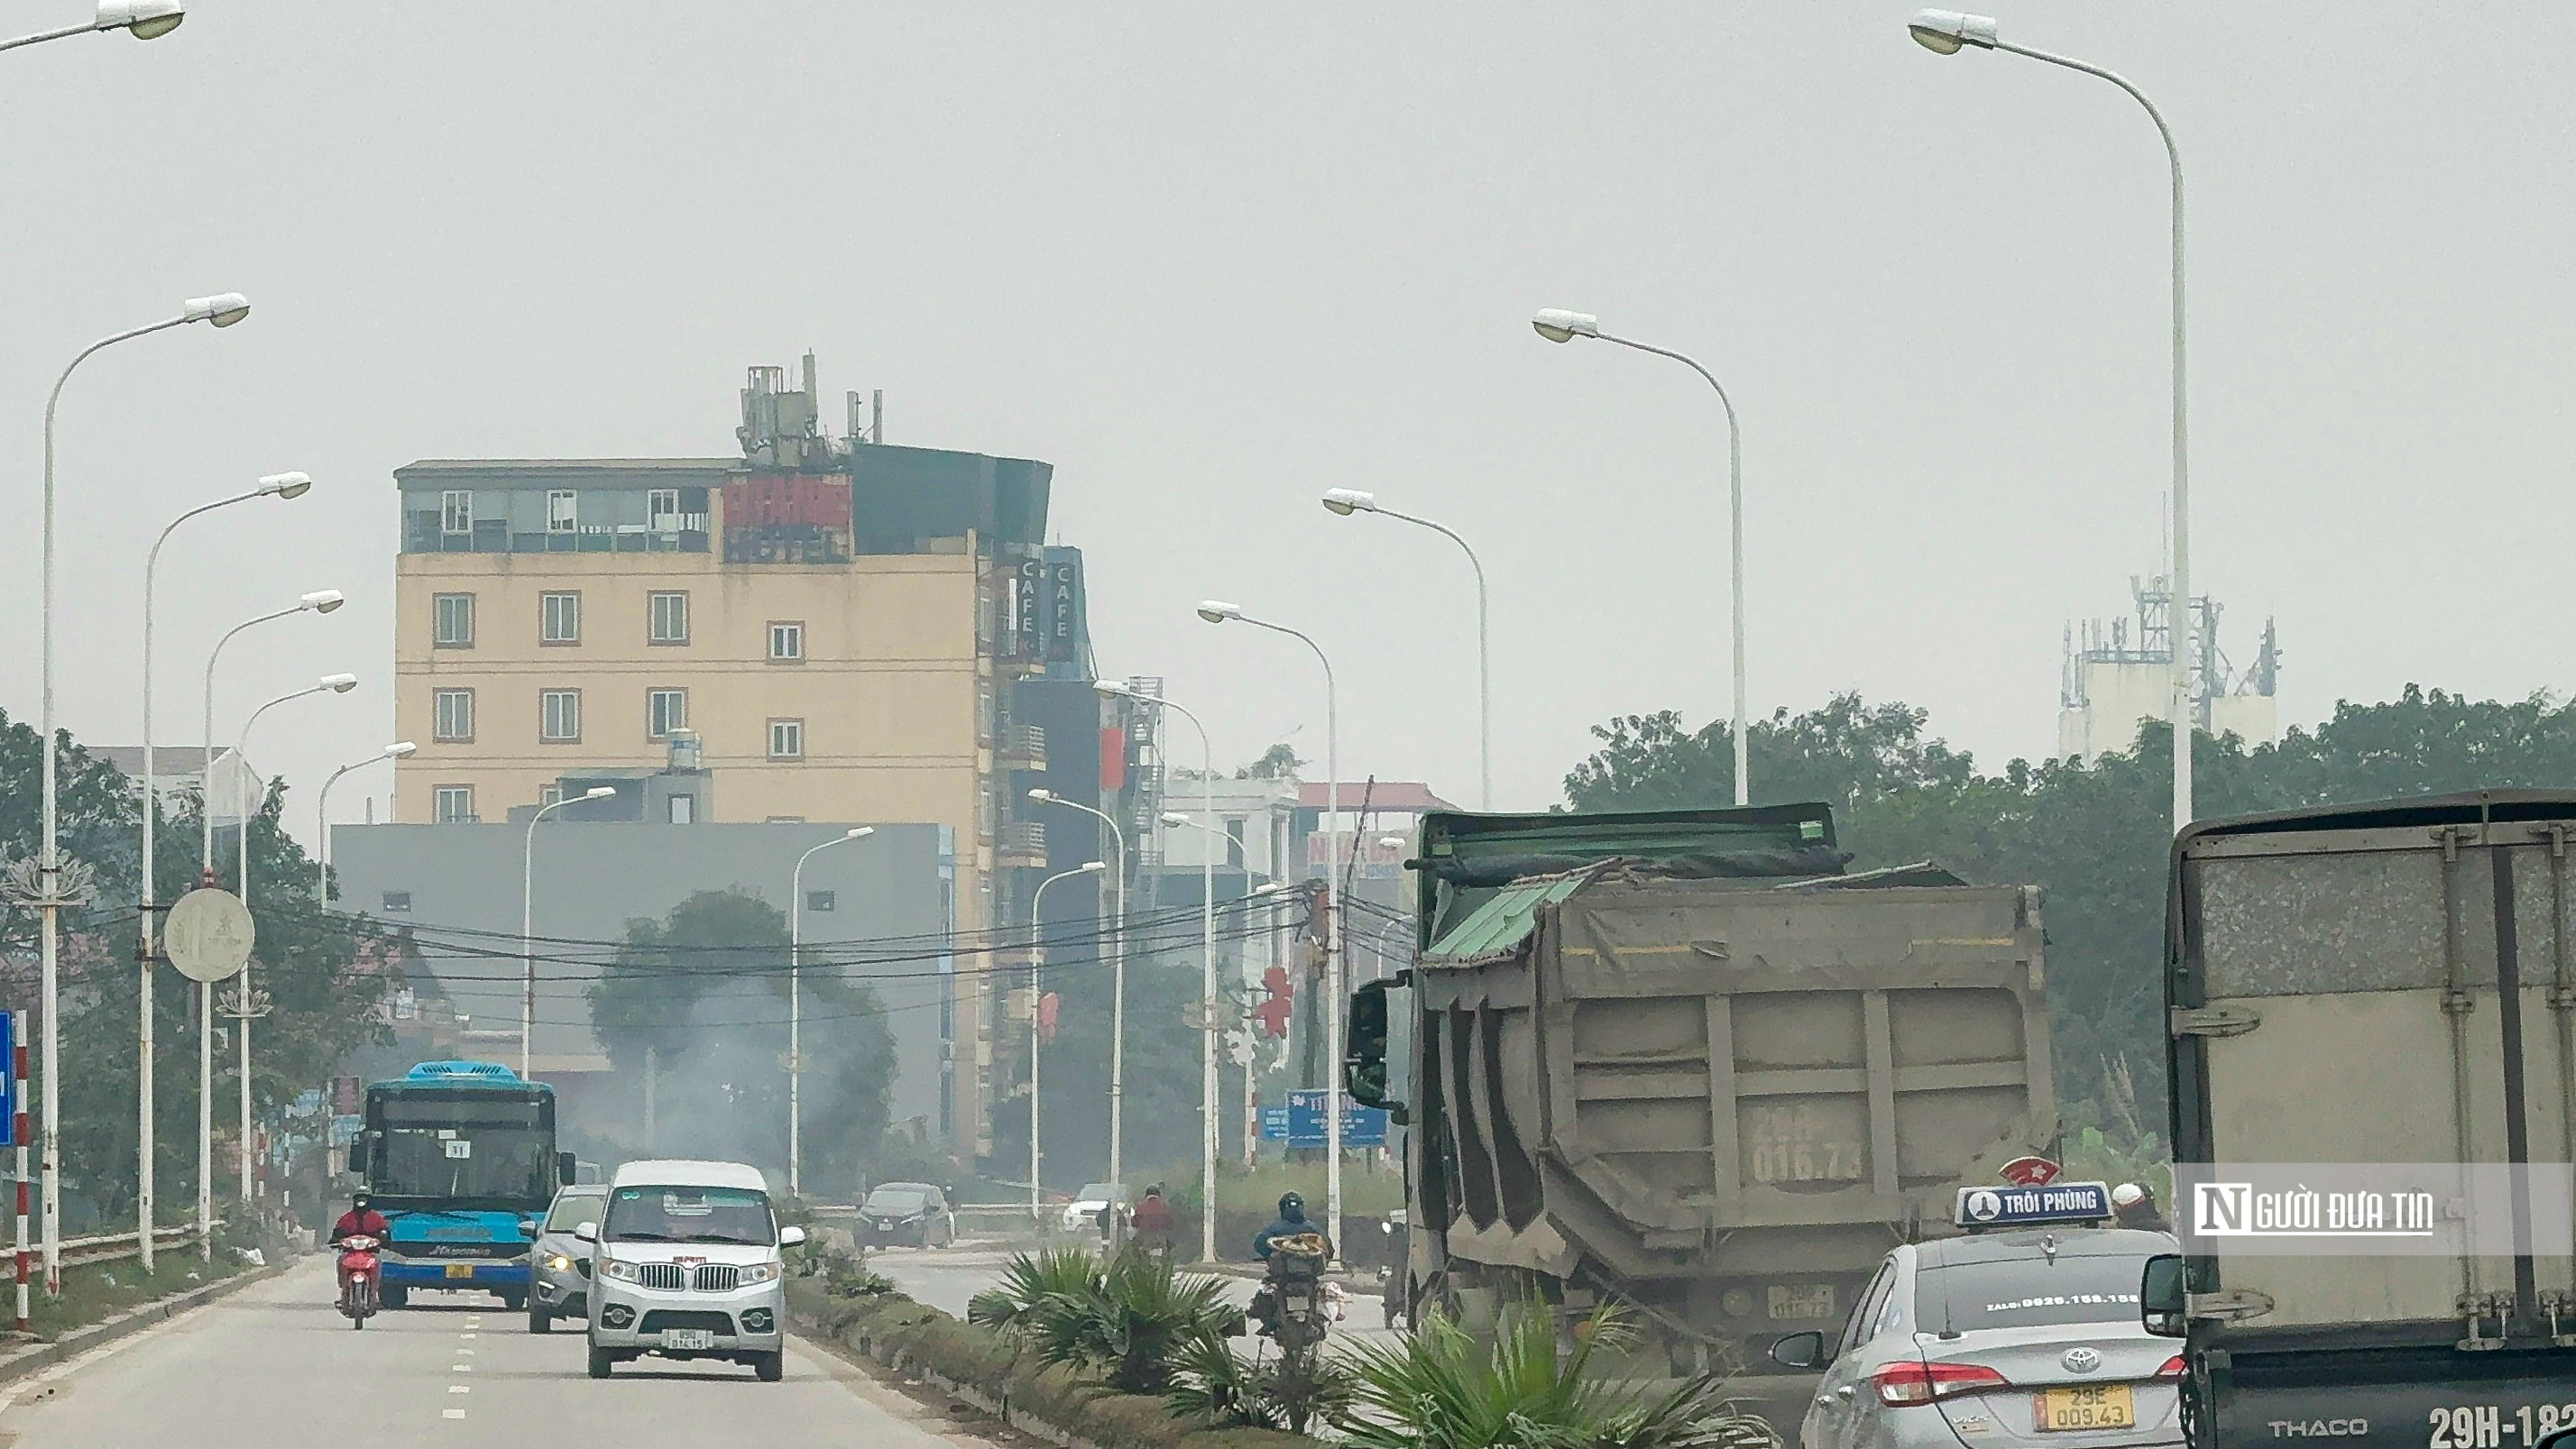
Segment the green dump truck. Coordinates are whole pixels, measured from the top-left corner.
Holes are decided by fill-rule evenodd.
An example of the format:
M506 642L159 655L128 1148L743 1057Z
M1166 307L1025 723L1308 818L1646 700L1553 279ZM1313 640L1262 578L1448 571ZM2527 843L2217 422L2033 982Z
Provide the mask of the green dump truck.
M1425 816L1418 852L1419 957L1412 971L1353 993L1345 1072L1356 1097L1401 1109L1412 1232L1407 1273L1389 1289L1478 1323L1509 1299L1534 1295L1571 1310L1608 1299L1627 1305L1677 1371L1728 1362L1755 1376L1747 1388L1793 1427L1813 1379L1769 1369L1765 1349L1778 1335L1813 1328L1836 1334L1885 1250L1906 1238L1946 1234L1957 1187L1994 1180L2005 1161L2052 1148L2056 1134L2039 901L2033 888L1972 886L1933 866L1848 874L1825 805L1653 813Z

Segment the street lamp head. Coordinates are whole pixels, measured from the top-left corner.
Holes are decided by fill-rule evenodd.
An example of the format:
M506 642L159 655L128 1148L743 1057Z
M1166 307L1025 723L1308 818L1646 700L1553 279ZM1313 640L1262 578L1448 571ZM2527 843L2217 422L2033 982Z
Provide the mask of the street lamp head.
M250 305L240 293L226 293L188 299L183 305L183 320L189 322L210 322L218 328L228 327L242 320L249 314Z
M1197 607L1196 612L1204 621L1215 624L1244 618L1240 605L1218 600L1203 600Z
M358 684L358 676L350 673L338 673L325 676L318 682L318 687L337 693L347 693Z
M1576 337L1596 337L1600 335L1597 317L1591 314L1549 307L1538 312L1532 319L1532 327L1542 337L1554 343L1564 343Z
M326 614L340 608L345 601L342 591L326 589L307 593L299 597L299 609Z
M1096 693L1106 698L1132 698L1137 696L1121 681L1110 680L1097 680L1093 686Z
M396 759L407 758L417 752L418 747L414 742L404 741L388 745L382 752L383 758Z
M1097 873L1105 871L1107 867L1105 862L1095 860L1084 863L1076 869L1081 873Z
M312 487L310 475L299 470L278 474L262 476L258 481L257 493L262 496L274 495L283 499L293 499L301 496Z
M1050 790L1042 787L1030 789L1027 793L1027 798L1033 801L1043 803L1054 800L1055 796Z
M1355 489L1335 488L1326 491L1321 497L1321 504L1336 515L1349 516L1359 511L1377 512L1378 506L1373 493Z
M613 797L617 792L614 787L604 786L596 786L587 790L579 799L591 800Z
M1182 812L1167 811L1160 814L1159 819L1164 826L1179 827L1187 826L1193 823L1190 817Z
M853 840L868 837L874 833L874 826L859 826L847 830L842 838L848 840Z
M1917 12L1908 24L1909 34L1926 49L1942 54L1955 54L1965 46L1991 49L1997 44L1998 28L1995 18L1947 10L1925 9Z
M99 0L93 27L98 30L124 29L140 40L156 39L178 28L184 18L184 7L174 0Z

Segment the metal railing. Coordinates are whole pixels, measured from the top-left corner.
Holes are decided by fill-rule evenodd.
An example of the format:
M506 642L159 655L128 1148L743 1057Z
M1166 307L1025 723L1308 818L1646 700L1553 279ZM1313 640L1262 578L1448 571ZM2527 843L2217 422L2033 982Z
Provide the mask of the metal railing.
M134 1257L140 1254L139 1232L95 1235L61 1240L61 1262L68 1265L110 1261ZM200 1236L194 1224L157 1228L153 1234L156 1250L195 1243ZM41 1255L39 1246L31 1242L24 1251L31 1260Z

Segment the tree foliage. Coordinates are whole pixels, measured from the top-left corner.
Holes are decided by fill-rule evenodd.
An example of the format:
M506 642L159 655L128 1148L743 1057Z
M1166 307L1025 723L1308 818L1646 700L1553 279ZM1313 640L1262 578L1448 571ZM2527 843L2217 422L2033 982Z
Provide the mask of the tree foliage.
M2132 748L2082 761L2012 762L1997 776L1977 772L1970 756L1929 735L1924 710L1839 694L1814 711L1757 722L1750 738L1755 803L1823 800L1835 807L1841 844L1862 868L1932 858L1973 880L2041 886L2060 1081L2074 1111L2116 1130L2115 1079L2125 1063L2146 1101L2162 1101L2162 933L2171 808L2171 735L2161 725L2143 729ZM2194 740L2195 808L2201 818L2498 787L2576 786L2576 707L2539 694L2516 702L2482 701L2410 684L2395 701L2340 704L2320 726L2290 729L2279 743L2249 747L2234 735ZM1568 801L1577 810L1705 807L1732 801L1732 733L1723 721L1692 733L1670 712L1621 718L1593 729L1601 747L1564 778Z

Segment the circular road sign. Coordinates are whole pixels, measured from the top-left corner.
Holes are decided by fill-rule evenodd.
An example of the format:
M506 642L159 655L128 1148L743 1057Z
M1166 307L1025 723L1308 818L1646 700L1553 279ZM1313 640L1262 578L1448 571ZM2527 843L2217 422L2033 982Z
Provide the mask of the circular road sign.
M170 960L183 975L200 982L212 982L236 976L247 966L255 940L255 927L251 914L237 897L220 889L200 888L185 894L169 911L164 930L164 943Z

